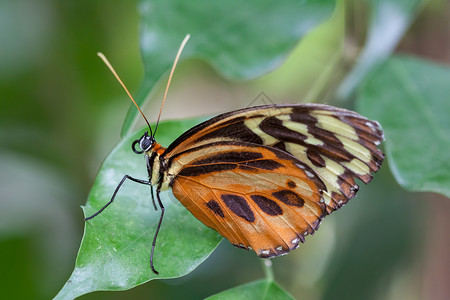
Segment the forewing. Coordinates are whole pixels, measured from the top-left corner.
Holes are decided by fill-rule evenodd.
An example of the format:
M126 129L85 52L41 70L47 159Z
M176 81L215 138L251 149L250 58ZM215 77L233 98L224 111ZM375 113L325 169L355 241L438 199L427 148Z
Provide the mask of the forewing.
M326 105L316 104L294 104L290 105L269 105L244 109L220 115L209 120L189 130L167 148L167 155L171 157L179 155L189 149L224 141L241 142L274 147L291 155L311 168L318 175L325 185L323 196L329 213L339 208L355 195L359 187L353 179L357 178L366 183L372 179L371 173L378 170L384 158L383 154L377 147L383 139L383 135L380 125L375 121L368 120L355 112Z
M277 256L297 247L300 241L303 242L304 236L314 233L326 213L326 207L322 199L322 193L325 187L320 178L306 165L279 149L246 143L226 142L219 142L191 149L176 157L172 169L176 174L172 181L172 187L175 197L198 219L208 226L213 228L235 245L243 248L252 249L261 257Z

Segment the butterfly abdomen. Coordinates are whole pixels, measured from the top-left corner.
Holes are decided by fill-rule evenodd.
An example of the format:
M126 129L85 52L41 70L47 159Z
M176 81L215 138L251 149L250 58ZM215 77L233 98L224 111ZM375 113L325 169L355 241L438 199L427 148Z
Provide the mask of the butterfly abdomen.
M160 185L160 190L165 190L168 188L168 184L162 184L163 177L166 171L166 165L162 159L164 153L166 149L159 144L155 142L153 146L145 153L148 158L147 161L147 167L149 171L151 183L154 187Z

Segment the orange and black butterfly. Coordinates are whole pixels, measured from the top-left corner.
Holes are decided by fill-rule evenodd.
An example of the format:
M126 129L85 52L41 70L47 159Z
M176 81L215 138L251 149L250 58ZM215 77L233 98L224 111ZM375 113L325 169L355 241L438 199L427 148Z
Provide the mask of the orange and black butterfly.
M86 220L93 218L111 204L125 179L156 187L156 200L162 212L153 242L151 256L151 268L157 274L153 266L153 255L157 237L164 214L164 207L159 195L161 191L171 188L175 196L193 215L207 226L213 228L237 247L255 251L258 256L266 258L286 254L304 242L306 236L314 233L325 216L341 207L357 194L358 188L355 178L367 183L373 178L371 174L379 169L384 158L383 154L377 147L383 139L383 132L378 122L369 120L355 112L322 104L281 104L251 107L222 114L189 129L166 148L157 143L151 128L139 139L133 142L132 148L135 153L144 154L148 173L148 180L138 179L125 175L115 190L110 202Z

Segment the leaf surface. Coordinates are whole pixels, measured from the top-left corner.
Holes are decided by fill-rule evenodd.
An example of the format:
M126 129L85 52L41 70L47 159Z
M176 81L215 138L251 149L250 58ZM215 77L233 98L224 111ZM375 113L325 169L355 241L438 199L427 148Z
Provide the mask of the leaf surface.
M282 2L273 0L226 1L208 0L193 1L173 0L158 1L142 0L139 7L141 15L141 50L144 66L144 78L136 98L137 103L141 105L164 74L170 69L181 42L187 33L192 35L179 61L191 58L201 59L214 67L218 73L229 79L238 80L252 79L277 68L304 35L331 16L336 2L331 0L309 1L286 0ZM128 134L138 113L131 107L123 124L122 135Z
M385 145L388 162L395 177L399 184L411 191L431 191L440 193L450 197L450 147L450 103L449 99L450 91L450 68L415 58L399 56L389 60L378 69L367 81L363 87L359 96L358 101L361 113L379 121L384 129L386 138Z
M74 270L68 281L56 298L61 299L71 299L90 292L102 290L126 290L153 279L175 278L189 273L207 258L223 238L216 232L205 226L188 212L173 196L170 191L160 193L166 210L156 246L154 260L155 267L161 275L155 275L150 268L150 254L152 242L161 210L155 211L151 202L150 187L127 180L119 191L114 202L99 215L85 223L85 230ZM144 180L148 180L144 157L133 153L130 146L132 142L143 134L144 129L124 139L111 153L104 162L98 174L88 198L87 204L83 209L86 216L90 216L109 201L114 190L125 174ZM158 128L157 141L166 146L180 134L199 122L200 118L179 121L161 122Z
M240 300L238 299L247 300L293 300L294 298L286 291L275 282L263 279L235 287L233 288L207 298L209 300L222 300L231 299Z

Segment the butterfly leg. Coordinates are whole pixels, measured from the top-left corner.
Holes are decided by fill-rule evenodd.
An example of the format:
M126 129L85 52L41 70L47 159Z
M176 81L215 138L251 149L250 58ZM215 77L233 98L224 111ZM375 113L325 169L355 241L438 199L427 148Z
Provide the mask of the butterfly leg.
M93 218L99 214L111 204L114 200L119 190L127 178L128 179L138 183L149 185L151 185L152 184L148 181L143 180L134 178L128 175L125 175L120 182L116 188L110 201L105 205L98 211L92 215L86 218L85 217L85 221L89 220Z
M158 210L155 202L154 193L153 186L150 186L151 190L151 195L152 201L154 208L156 211Z
M161 209L161 214L160 218L154 237L152 245L150 260L150 265L153 272L157 275L160 274L155 270L153 262L154 251L156 243L156 241L162 222L162 221L164 214L165 209L160 198L160 189L159 186L156 192L158 203Z

